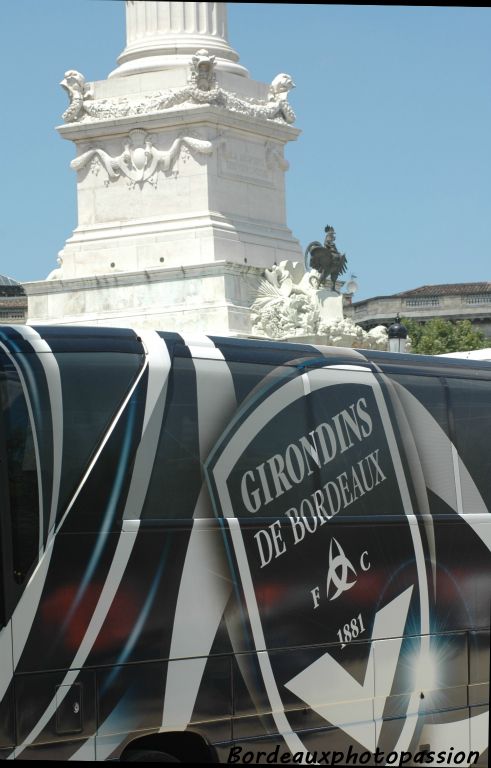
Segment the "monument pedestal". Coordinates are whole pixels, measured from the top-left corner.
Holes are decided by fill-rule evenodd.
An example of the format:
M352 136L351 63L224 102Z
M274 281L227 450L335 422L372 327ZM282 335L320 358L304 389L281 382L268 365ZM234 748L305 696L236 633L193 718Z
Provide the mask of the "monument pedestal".
M23 284L29 299L29 323L42 324L53 322L52 317L59 324L93 325L163 329L170 331L205 331L218 335L247 336L251 333L250 312L250 297L262 271L257 268L222 261L184 267L162 268L30 283Z
M107 80L88 84L79 72L68 70L62 83L71 98L59 134L75 143L78 156L70 163L77 175L78 224L59 256L59 266L45 282L25 284L29 299L29 322L94 322L124 324L125 311L130 325L138 315L141 325L177 329L178 318L183 329L202 323L201 329L227 333L250 333L251 269L258 273L285 259L302 260L301 247L286 225L284 145L299 135L287 97L293 84L288 75L279 75L270 86L252 81L225 39L225 3L131 3L127 3L128 43L117 68ZM211 50L195 47L202 38ZM207 295L200 304L199 290Z

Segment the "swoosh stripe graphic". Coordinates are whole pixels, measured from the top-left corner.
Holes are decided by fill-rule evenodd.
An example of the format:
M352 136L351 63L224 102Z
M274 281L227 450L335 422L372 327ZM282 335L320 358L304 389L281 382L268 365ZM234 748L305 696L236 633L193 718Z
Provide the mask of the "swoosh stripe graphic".
M212 516L206 489L203 485L195 508L193 525L183 570L176 610L170 656L206 656L190 660L169 662L168 669L163 721L167 730L171 721L175 727L183 728L190 721L209 652L231 590L226 563L222 572L217 572L217 552L208 535L200 535L200 531L206 526L200 518ZM202 367L207 359L224 362L223 355L206 336L195 337L182 339L196 360L201 359L196 365L200 455L205 458L220 428L220 423L228 420L227 411L233 412L236 406L235 393L229 368L220 366L221 382L226 383L225 388L210 385L210 376L205 375ZM202 625L199 637L187 627L189 618L197 614L208 616L205 637ZM97 744L97 759L108 757L116 748L117 737L113 736L108 744ZM213 370L218 371L217 362L212 362ZM126 734L121 734L118 744L126 738ZM187 677L183 686L183 675ZM184 699L183 690L188 694Z
M459 457L456 449L440 426L414 395L401 386L397 386L397 395L408 418L426 485L465 521L491 550L491 517L478 490L467 469ZM417 723L417 717L408 715L394 750L399 752L407 749ZM419 708L419 692L415 691L411 695L407 712L417 712ZM447 738L449 731L443 726L432 726L432 749L434 736L442 732ZM464 487L467 505L477 514L465 514ZM464 719L460 730L468 728L470 720ZM429 651L428 641L422 649L423 654ZM430 735L428 731L428 738L420 736L420 741L430 740Z
M457 450L443 430L431 416L418 399L404 388L399 388L398 395L409 418L424 474L427 487L437 495L469 525L491 551L491 515L467 469L458 455ZM470 514L465 512L466 507L474 511Z
M456 473L459 479L459 492L462 506L457 510L459 514L473 529L491 552L491 515L474 482L466 467L458 455L454 446L452 444L452 450L457 456L458 473ZM465 509L473 509L473 514L466 513Z
M222 535L218 529L203 532L207 522L203 518L214 518L206 485L203 483L194 513L194 519L180 583L170 648L170 658L185 656L185 660L169 661L166 682L161 731L172 727L184 730L191 719L208 656L232 589L225 559L221 567L220 548ZM182 336L192 355L196 374L200 455L202 462L206 459L215 441L231 418L237 406L232 375L222 353L208 337ZM198 633L192 629L196 616L200 616L200 629Z
M49 539L44 553L36 569L32 575L16 607L12 618L14 658L14 670L20 659L32 625L40 600L53 551L54 538L64 523L79 494L97 461L141 379L146 369L146 363L142 368L130 391L126 397L103 438L97 451L89 465L64 514ZM5 692L0 689L0 701Z
M93 737L89 737L67 760L88 761L96 761L95 739Z
M37 567L33 573L15 609L12 619L14 655L14 669L19 661L34 619L42 592L53 550L54 538L64 523L75 501L98 459L103 449L115 428L124 410L146 369L146 363L139 374L106 433L82 480L65 512L48 543L44 553ZM0 691L0 701L6 691Z
M0 634L0 657L1 661L0 666L0 701L2 700L9 686L13 676L12 638L12 625L10 620Z
M135 427L136 408L130 403L127 423L124 436L121 443L121 448L116 472L112 480L112 489L96 541L84 573L70 607L65 616L58 635L63 635L82 601L99 565L103 552L110 537L111 526L116 512L126 473L129 469L128 464L131 454L132 437Z
M83 639L62 684L68 686L74 682L78 674L78 668L82 667L97 637L110 608L126 568L138 531L138 526L134 526L134 530L130 531L123 530L120 535L107 577L96 607ZM55 534L60 530L74 502L125 408L146 371L153 363L152 350L155 351L155 346L148 350L148 356L141 370L118 412L97 453L90 465L75 495L58 525ZM35 739L45 726L63 700L69 689L65 688L62 694L58 693L58 701L54 697L38 722L26 739L15 751L16 757ZM159 345L168 355L166 345L159 339ZM137 479L133 470L130 488ZM149 421L151 411L146 408L147 426ZM129 499L128 495L125 510L126 514ZM150 391L147 387L147 403ZM137 457L141 446L141 441L137 453ZM138 465L136 458L134 468ZM152 383L156 378L152 376Z
M115 680L119 673L119 667L125 664L133 649L136 644L153 605L162 576L169 561L169 554L171 547L171 541L169 537L166 543L156 570L149 590L138 617L133 626L127 642L115 662L112 670L100 688L100 695L104 695Z
M489 720L489 711L467 718L445 723L428 723L423 726L419 742L431 744L431 749L436 753L443 749L448 755L450 744L456 752L461 751L468 753L470 749L482 753L488 748L489 738L488 732Z
M24 339L29 342L35 351L44 369L48 388L51 410L53 438L53 474L52 495L48 531L48 541L53 534L60 489L63 442L63 402L60 372L56 358L46 341L30 326L18 326L17 329Z
M433 595L436 600L436 576L437 562L434 524L427 495L426 484L415 439L406 413L398 396L402 385L392 380L384 374L380 374L390 396L395 413L401 439L403 443L409 465L413 488L416 495L418 508L423 517L431 563L433 578ZM429 419L433 417L428 414Z
M167 347L163 340L156 332L143 330L138 332L146 348L149 362L149 373L145 408L141 440L137 450L134 468L123 516L123 520L131 520L140 518L156 455L166 400L171 361Z
M57 696L53 698L41 717L26 738L15 750L14 756L18 757L21 752L34 741L55 713L57 708L63 701L68 692L69 688L76 680L80 669L85 662L100 631L118 588L125 568L130 556L138 531L122 533L119 538L115 554L105 583L95 610L82 641L70 667L61 684L64 688L59 688Z
M20 381L25 399L32 431L36 465L36 470L38 482L39 531L39 535L38 548L40 557L43 550L43 538L44 518L43 509L44 505L43 500L42 476L39 447L36 425L29 389L26 383L25 375L16 358L4 344L0 341L0 346L8 356L15 368Z
M131 688L116 705L111 712L100 725L95 735L90 737L69 759L88 759L83 756L89 754L97 748L97 756L90 759L106 760L128 736L127 727L124 733L117 733L122 730L118 709L126 697L131 697ZM170 539L167 544L146 599L125 647L115 662L113 670L105 681L100 691L103 696L107 689L114 681L119 673L118 666L124 664L137 641L146 620L149 614L156 596L158 586L169 560ZM138 722L134 724L135 730L142 723L140 718Z
M268 653L263 651L266 645L256 600L254 587L248 564L247 556L239 522L233 515L227 487L223 479L223 471L221 469L219 481L217 468L225 460L233 466L242 452L244 445L248 445L256 433L278 412L282 410L294 399L303 396L305 383L299 378L290 381L274 394L275 406L274 413L268 398L262 402L249 416L242 425L240 441L238 437L234 437L227 445L226 457L223 452L214 468L215 482L223 487L221 494L225 499L225 506L228 511L223 522L229 527L235 556L239 569L240 577L247 605L249 619L253 635L258 660L271 708L273 718L279 733L284 739L292 753L306 750L298 736L293 732L284 710L283 703L275 680Z
M139 528L139 518L141 514L157 451L164 410L171 365L171 361L165 341L154 331L139 331L135 330L142 340L147 353L148 367L148 381L141 439L136 453L134 466L123 515L124 525L120 540L132 532L132 541L134 545ZM142 608L136 629L130 636L121 654L121 659L126 658L137 640L136 632L141 631L145 617L150 608L151 600L149 599ZM133 546L132 546L123 562L117 548L110 569L120 567L118 586L124 574ZM82 759L88 748L87 743L97 744L97 733L72 756L71 760ZM118 745L111 739L110 751L105 754L106 758ZM97 745L97 760L104 759L99 754L99 746ZM165 567L165 559L160 566ZM120 739L126 738L126 732ZM110 607L109 603L104 618ZM86 655L90 652L93 641ZM109 715L105 722L112 717Z
M351 348L342 348L326 345L319 345L311 344L312 348L318 351L322 356L326 358L326 365L329 365L329 358L334 357L339 358L341 355L346 358L346 364L349 364L350 359L357 362L363 362L368 363L367 358L359 350ZM358 368L360 366L356 365L354 367Z
M17 666L21 657L37 611L44 587L53 550L54 541L52 537L47 545L42 557L31 577L15 609L11 619L12 631L14 671ZM5 690L1 689L0 694L0 700L4 697Z
M39 547L41 559L30 578L9 622L0 633L0 647L13 643L13 652L8 654L13 664L8 668L2 663L2 674L0 678L0 701L3 699L23 650L37 610L44 585L52 552L52 537L51 532L58 502L60 479L60 471L55 462L61 463L61 455L63 435L62 399L60 373L56 360L50 348L34 329L24 326L15 327L31 345L36 352L44 352L39 358L45 371L51 407L54 450L53 482L52 499L46 547L43 555L43 506L42 479L37 435L30 398L23 373L14 357L1 341L0 345L13 362L21 381L32 426L37 465L40 519L39 526ZM54 447L58 441L60 447L57 452ZM2 660L7 657L2 653Z

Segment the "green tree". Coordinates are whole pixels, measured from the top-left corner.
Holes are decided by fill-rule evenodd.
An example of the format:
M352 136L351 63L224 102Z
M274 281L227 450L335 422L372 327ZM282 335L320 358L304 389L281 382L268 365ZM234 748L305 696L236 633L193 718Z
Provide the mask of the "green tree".
M469 320L451 321L438 318L422 323L411 319L403 318L401 322L406 326L411 342L411 351L415 353L433 355L451 352L466 351L484 348L490 346L490 342L481 331L475 329Z

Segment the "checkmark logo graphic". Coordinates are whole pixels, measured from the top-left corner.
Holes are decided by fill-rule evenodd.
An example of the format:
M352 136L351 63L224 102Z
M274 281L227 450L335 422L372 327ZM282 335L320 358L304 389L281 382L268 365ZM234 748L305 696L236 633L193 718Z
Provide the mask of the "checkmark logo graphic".
M391 639L384 647L383 665L377 671L377 696L385 700L390 693L397 665L413 587L409 587L376 613L372 634L372 642L364 680L362 685L340 664L329 653L325 654L285 684L285 687L301 699L313 710L333 725L340 728L370 751L374 752L376 748L376 738L374 718L375 674L375 646L373 641Z

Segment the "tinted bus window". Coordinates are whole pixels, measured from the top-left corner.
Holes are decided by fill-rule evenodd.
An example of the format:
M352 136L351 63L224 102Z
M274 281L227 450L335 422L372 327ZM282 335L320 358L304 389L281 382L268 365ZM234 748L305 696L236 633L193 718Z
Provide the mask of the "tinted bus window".
M434 375L391 374L390 378L401 385L396 392L402 405L409 423L427 488L431 514L445 514L457 509L457 502L449 428L447 398L442 381Z
M139 369L141 361L139 356L122 353L64 353L56 355L59 367L62 386L63 404L63 450L59 509L63 512L77 488L90 461L117 412Z
M297 369L293 367L283 366L274 367L270 365L258 363L246 363L233 361L226 363L231 371L238 406L248 397L258 395L260 391L267 387L275 386L284 383L289 379L294 378L299 375Z
M491 381L478 381L463 379L448 379L448 384L455 431L455 443L459 455L474 481L488 509L491 510L491 458L490 445L491 423ZM463 508L470 513L476 510Z
M398 382L407 389L410 393L416 397L447 435L449 434L446 398L444 388L439 378L433 376L397 374L393 374L389 377Z
M175 358L170 372L163 426L160 435L156 458L142 514L142 518L163 519L192 519L196 503L202 485L199 444L196 376L193 360L189 358Z
M22 388L14 367L8 360L4 360L0 380L1 403L5 437L10 504L14 576L17 582L22 583L31 567L37 559L39 548L39 502L34 441L27 407Z
M162 429L160 435L156 458L142 516L151 519L191 519L195 513L196 503L204 481L203 464L212 448L243 401L249 397L260 397L263 390L273 388L298 375L296 369L253 363L229 362L175 357L171 369ZM221 404L219 418L209 416L216 408L217 397ZM236 394L231 402L231 392ZM289 429L285 423L282 428Z

